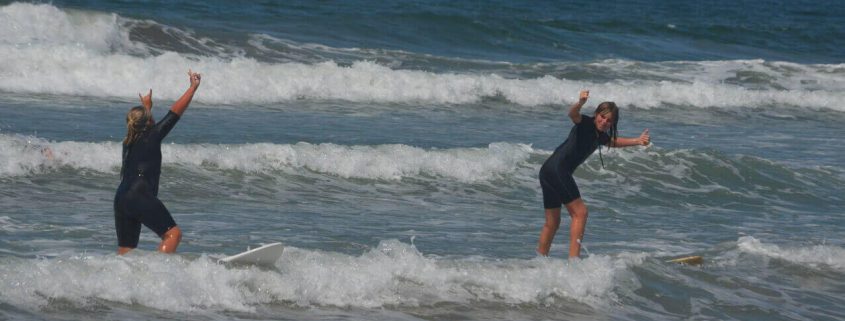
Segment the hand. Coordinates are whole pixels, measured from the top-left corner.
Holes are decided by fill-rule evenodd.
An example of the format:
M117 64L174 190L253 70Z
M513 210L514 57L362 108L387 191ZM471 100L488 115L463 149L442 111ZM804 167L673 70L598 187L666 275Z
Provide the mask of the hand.
M589 90L581 90L579 96L579 104L583 105L584 104L585 104L589 97Z
M650 139L649 130L647 129L645 129L639 137L639 140L642 145L647 145L650 143Z
M189 69L188 73L191 86L191 87L196 88L198 88L200 84L201 80L201 75L198 73L193 72Z
M151 98L152 94L152 90L150 89L148 93L149 94L142 96L139 92L139 98L142 105L143 106L148 109L148 110L152 108L152 102Z

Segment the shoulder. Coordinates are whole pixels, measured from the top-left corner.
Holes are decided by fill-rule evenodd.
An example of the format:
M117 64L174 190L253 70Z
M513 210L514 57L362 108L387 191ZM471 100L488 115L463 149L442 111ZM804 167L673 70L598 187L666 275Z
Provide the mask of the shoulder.
M581 120L579 123L575 124L581 128L591 128L595 127L594 122L594 117L593 117L581 114Z

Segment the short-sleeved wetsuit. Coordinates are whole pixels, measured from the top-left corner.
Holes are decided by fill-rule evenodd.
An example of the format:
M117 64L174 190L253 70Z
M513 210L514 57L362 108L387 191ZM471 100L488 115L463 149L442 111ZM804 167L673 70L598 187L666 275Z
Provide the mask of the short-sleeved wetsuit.
M137 247L142 223L160 236L176 225L168 210L157 197L159 179L161 170L161 141L171 130L179 119L178 115L171 111L156 124L148 129L131 145L123 145L121 177L121 183L117 189L114 201L115 223L119 246L133 248Z
M572 175L576 168L581 164L601 145L607 145L611 138L604 132L599 132L594 122L594 117L581 115L581 121L573 126L567 138L544 163L540 170L539 177L543 193L543 200L545 209L558 208L580 197L580 193Z

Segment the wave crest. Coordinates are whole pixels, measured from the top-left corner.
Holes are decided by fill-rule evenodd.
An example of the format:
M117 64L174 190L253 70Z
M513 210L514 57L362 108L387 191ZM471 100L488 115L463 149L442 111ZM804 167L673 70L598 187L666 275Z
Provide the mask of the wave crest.
M361 54L341 63L325 58L306 58L302 61L272 58L286 53L267 48L259 41L248 41L239 47L151 21L134 20L113 14L61 10L53 6L16 3L0 8L0 84L0 90L12 92L78 95L98 97L134 97L140 89L153 88L158 98L176 100L188 84L182 73L163 73L191 68L205 74L203 88L195 97L195 101L213 104L264 104L308 100L340 100L358 102L461 105L478 103L488 99L504 99L519 108L575 101L579 89L590 88L596 101L611 100L623 105L650 108L680 106L729 108L790 107L843 111L845 71L842 64L803 64L757 60L643 62L619 60L521 64L475 61L468 70L437 71L437 65L401 69L380 64L374 61L400 61L388 65L397 66L408 53L361 49L341 49L315 45L297 45L333 58L338 50ZM468 65L458 58L436 57L440 65Z
M189 145L166 144L162 146L163 165L177 165L249 172L258 172L308 170L348 178L387 180L429 176L444 177L464 182L487 180L512 172L527 161L534 151L530 146L522 144L494 143L484 148L425 149L404 145L346 146L328 143L314 144L301 142L296 144L277 144L265 143L234 145L215 145L211 144ZM0 176L16 176L42 173L63 167L90 170L106 173L116 173L121 165L120 155L121 144L116 142L87 143L83 142L51 142L33 137L0 135Z
M511 259L507 260L434 258L425 256L412 245L389 239L359 256L288 247L272 271L254 267L228 268L207 257L170 256L136 250L127 256L80 256L45 259L7 259L0 261L0 273L9 276L0 280L4 290L0 295L0 300L19 306L44 307L55 299L63 299L82 306L90 304L92 298L131 304L139 304L168 311L221 310L252 311L255 306L272 303L293 303L301 306L324 305L344 307L429 306L442 302L459 303L482 301L516 304L554 305L557 297L598 306L611 301L617 275L642 262L642 259L603 256L599 255L573 262L544 258L528 260Z
M785 260L797 264L808 265L814 267L827 266L841 271L845 271L845 249L831 245L816 245L808 247L783 247L772 244L766 244L751 236L743 236L737 240L738 247L741 251Z

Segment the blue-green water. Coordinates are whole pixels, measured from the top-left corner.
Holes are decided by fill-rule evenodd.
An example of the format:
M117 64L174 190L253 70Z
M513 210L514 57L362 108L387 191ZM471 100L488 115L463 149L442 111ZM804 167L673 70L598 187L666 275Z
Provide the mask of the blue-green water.
M845 318L841 293L845 292L844 143L843 5L837 2L703 2L687 5L642 0L625 4L485 2L319 2L258 4L84 1L54 1L49 4L1 3L0 17L0 319L383 320L452 319L481 320L569 319L656 320L697 319L740 320L837 320ZM151 88L159 118L187 87L188 68L203 73L203 83L192 104L164 145L160 196L185 234L177 256L155 254L156 235L144 228L139 250L118 258L111 203L117 185L126 110L137 103L137 94ZM534 251L544 218L537 171L569 131L567 108L582 88L592 90L586 113L602 100L613 100L622 107L620 135L633 137L649 127L653 145L603 151L605 167L592 157L574 174L590 211L583 259L566 261L568 218L554 242L551 258L538 258ZM221 266L209 258L277 240L288 246L274 269ZM701 266L670 265L666 259L689 255L705 256Z

